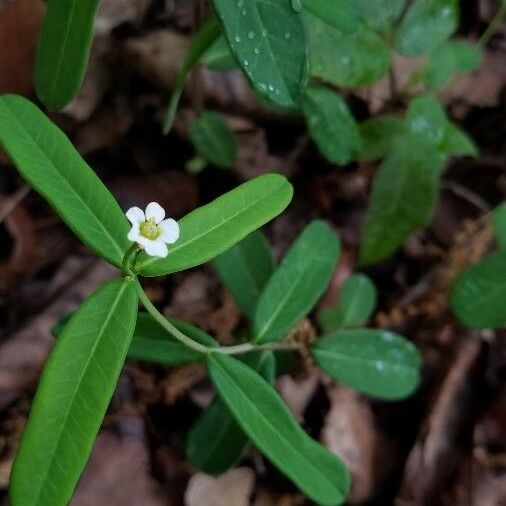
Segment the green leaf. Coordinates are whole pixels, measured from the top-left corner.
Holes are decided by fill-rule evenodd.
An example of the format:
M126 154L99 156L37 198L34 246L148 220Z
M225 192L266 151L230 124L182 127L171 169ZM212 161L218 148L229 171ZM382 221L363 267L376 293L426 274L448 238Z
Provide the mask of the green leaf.
M361 147L361 138L357 123L344 101L339 95L324 87L308 86L302 100L302 109L312 137L321 152L330 162L340 165L345 165L355 158Z
M383 31L389 31L394 23L399 17L401 14L405 4L405 0L352 0L354 8L355 7L366 24L374 30Z
M206 111L190 123L189 130L189 135L194 146L199 155L209 162L219 167L226 168L230 167L235 161L237 154L237 145L235 137L233 133L220 115L216 113Z
M391 332L377 329L357 329L340 331L322 338L313 345L312 354L317 364L327 373L335 379L361 392L371 396L390 400L401 399L411 394L419 383L421 358L416 348L402 337Z
M220 354L213 353L208 356L208 366L210 377L217 391L244 430L260 450L310 498L319 504L329 506L342 504L349 490L349 478L346 468L340 459L325 448L311 439L300 427L282 400L272 387L252 369L231 357Z
M441 155L415 135L404 135L397 140L395 149L380 167L373 182L372 192L361 239L360 258L362 264L370 264L381 261L391 255L406 239L411 233L428 224L432 218L437 201L440 174L443 163Z
M436 48L431 54L429 58L424 76L424 80L426 87L430 90L436 90L448 84L453 77L458 72L469 72L478 68L481 62L481 55L478 47L469 43L462 41L449 41L444 44Z
M460 275L453 288L451 299L451 307L458 319L465 325L472 328L502 328L506 326L506 251L502 250L489 256Z
M308 31L310 54L310 63L311 75L339 86L354 88L374 83L384 76L388 70L390 62L390 50L384 41L376 34L368 28L362 25L354 33L346 34L332 27L318 18L306 12L304 17Z
M251 319L254 314L258 300L262 291L275 268L275 264L270 246L264 234L259 231L255 231L233 247L223 253L214 260L214 266L220 278L230 291L244 314Z
M501 249L506 249L506 202L504 202L495 209L492 214L492 222L496 238L498 244Z
M211 475L218 475L223 473L239 462L248 449L249 443L249 438L243 431L226 405L220 398L216 397L209 406L196 421L189 434L186 449L188 459L191 465ZM272 352L262 352L260 353L250 353L244 356L244 361L270 383L274 382L275 370L275 360Z
M457 0L414 0L399 26L396 32L396 47L399 52L408 56L415 56L428 53L451 36L457 27L459 18L459 9Z
M145 361L165 365L179 365L203 361L203 355L181 344L173 338L147 313L139 313L133 339L128 352L128 359ZM218 346L217 342L210 336L202 330L176 318L169 318L170 322L177 328L195 341L206 346Z
M138 272L146 276L158 276L191 268L211 260L275 217L283 211L291 200L293 192L292 186L283 176L276 174L265 174L243 184L206 205L197 209L186 216L180 222L180 238L169 250L168 256L162 260L142 254L136 267Z
M82 83L84 77L92 41L94 20L100 0L52 0L48 2L37 53L35 67L35 85L38 97L49 109L61 109L71 101L77 93Z
M340 247L338 237L323 221L315 221L306 227L285 256L281 264L271 277L259 300L254 319L253 329L256 342L261 343L282 340L298 321L305 317L315 304L327 286L339 257Z
M281 107L293 107L307 82L308 72L308 61L305 29L300 15L292 9L288 1L276 0L211 0L231 49L241 69L257 92Z
M446 126L444 139L440 146L440 150L444 155L453 156L476 156L478 153L478 149L472 139L461 129L455 124L449 121Z
M371 118L360 125L360 132L362 139L362 149L359 158L366 161L372 161L386 157L391 152L395 139L404 132L404 125L403 120L397 117L388 115L384 115Z
M216 71L228 71L237 69L238 67L237 63L231 52L229 45L224 36L220 35L210 46L207 51L203 55L201 61L210 69Z
M66 136L34 105L22 97L10 95L0 96L0 143L25 179L45 198L49 201L61 217L79 238L91 249L111 263L120 267L124 255L130 244L127 238L129 225L125 215L112 195L96 175L84 161Z
M331 26L345 33L351 33L358 29L359 25L359 19L357 11L354 5L345 0L303 0L303 7L309 12Z
M63 506L68 503L86 462L114 391L133 335L137 313L137 292L135 283L130 280L115 279L105 285L92 295L76 312L57 341L43 372L13 469L10 488L11 504L27 506Z
M172 128L178 105L180 100L187 80L192 70L199 62L205 53L218 38L221 32L219 24L215 17L211 16L202 24L197 32L192 38L180 71L176 80L169 104L165 115L163 127L163 132L166 136Z
M376 290L375 286L369 278L362 274L356 274L347 279L343 285L340 292L338 304L334 307L326 308L321 311L319 315L318 320L325 332L331 332L346 327L360 326L366 322L373 312L376 306Z

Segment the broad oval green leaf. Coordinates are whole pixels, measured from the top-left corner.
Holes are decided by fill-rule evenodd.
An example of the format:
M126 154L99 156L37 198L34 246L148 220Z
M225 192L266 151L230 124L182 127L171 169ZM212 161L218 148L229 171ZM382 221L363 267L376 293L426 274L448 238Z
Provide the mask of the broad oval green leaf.
M340 247L337 235L323 221L315 221L307 226L291 247L278 268L271 277L260 298L254 318L253 331L255 341L259 343L282 340L298 321L307 315L322 294L328 284L339 257Z
M231 52L230 48L226 39L223 35L220 35L209 47L207 51L203 54L201 62L214 71L228 71L237 69L238 67L237 63Z
M255 231L233 247L223 253L214 260L214 266L220 278L230 291L244 314L251 319L254 315L258 300L275 267L275 263L270 246L267 239L261 231Z
M18 96L6 95L0 97L0 143L25 179L45 198L49 201L61 217L79 238L91 249L114 265L120 267L125 253L128 249L130 243L127 239L129 225L125 215L110 192L82 158L62 131L47 118L37 107L27 100Z
M395 149L380 167L373 182L372 192L361 239L360 254L361 263L367 265L383 260L395 252L412 233L430 222L436 206L439 186L439 177L444 160L434 147L422 140L418 135L403 135L396 141Z
M501 249L506 249L506 202L504 202L495 209L492 214L492 222L496 238L498 244Z
M355 8L359 13L361 17L368 26L375 30L388 32L390 30L401 14L405 4L405 0L352 0Z
M310 132L321 153L331 162L340 165L345 165L355 159L361 147L361 139L358 126L345 101L338 95L326 87L308 86L301 102L303 112Z
M459 276L453 288L451 298L451 306L454 313L463 324L472 328L502 328L506 326L506 251L502 250L487 257L469 269Z
M412 393L419 384L421 359L417 350L411 343L400 336L391 332L377 329L356 329L354 330L343 330L319 339L313 346L312 354L317 364L333 378L361 392L374 397L391 400L404 398Z
M186 449L187 456L191 465L211 475L218 475L225 472L239 462L247 450L250 442L249 437L245 434L224 402L217 396L197 420L189 433ZM258 372L270 383L274 382L276 361L272 352L262 352L260 353L250 353L244 356L244 362Z
M234 134L221 116L216 113L207 111L191 122L189 128L189 135L194 146L199 155L209 162L221 168L228 168L234 164L237 154L237 144Z
M345 34L309 13L305 13L304 17L308 31L311 75L336 85L353 88L374 83L387 73L390 62L390 50L384 41L375 33L367 27L361 24L357 30L350 34Z
M396 47L399 52L408 56L415 56L428 53L443 42L450 37L457 27L459 16L459 8L457 0L414 0L408 11L404 17L397 30L395 36Z
M449 120L446 126L444 138L439 147L440 151L445 155L452 156L476 156L479 151L473 140L458 126L450 121Z
M130 344L136 322L138 299L135 283L127 279L115 279L96 291L74 314L59 337L44 369L12 472L10 495L12 504L21 506L65 506L69 501L86 462L114 391Z
M275 217L284 210L292 198L293 190L291 185L283 176L276 174L265 174L243 184L206 205L197 209L180 220L180 239L170 248L167 258L159 259L142 254L136 267L139 273L146 276L158 276L191 268L211 260Z
M38 97L49 109L61 109L71 101L78 92L84 77L91 46L95 16L100 0L49 0L38 47L35 66L35 85Z
M359 155L360 160L372 161L386 157L391 152L395 139L404 132L404 124L403 120L397 117L389 115L384 115L371 118L360 125L360 132L362 139L362 149Z
M358 326L364 324L370 317L376 306L376 290L375 286L369 278L362 274L356 274L347 279L340 291L338 304L335 307L325 308L319 313L318 320L325 332L331 332L346 327Z
M345 0L302 0L303 8L319 18L326 23L336 28L344 33L351 33L358 29L359 25L359 17L355 5Z
M349 490L350 481L345 465L337 456L310 438L297 423L293 416L271 385L249 367L231 357L216 353L210 353L208 359L208 368L211 379L217 391L244 430L262 452L310 498L319 504L329 506L342 504Z
M288 1L274 0L212 0L215 11L222 24L225 35L240 67L252 85L258 93L281 107L294 107L307 82L308 72L308 57L305 31L301 15L293 10Z

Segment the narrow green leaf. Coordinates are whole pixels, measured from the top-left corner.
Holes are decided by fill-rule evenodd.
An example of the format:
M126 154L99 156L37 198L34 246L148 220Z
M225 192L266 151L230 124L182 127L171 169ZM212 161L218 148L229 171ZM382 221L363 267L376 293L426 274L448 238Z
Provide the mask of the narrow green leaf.
M218 475L225 472L239 462L248 449L249 439L223 401L218 396L196 421L189 434L186 449L188 459L191 465L211 475ZM250 353L244 356L246 363L270 383L274 382L275 372L275 360L272 352L262 352L260 353Z
M481 62L481 55L478 47L469 43L462 41L449 41L444 44L436 48L430 55L424 77L425 86L430 90L436 90L448 84L453 77L458 72L469 72L478 68Z
M362 149L359 158L367 161L371 161L384 158L391 152L395 139L404 132L404 125L403 120L397 117L388 115L384 115L371 118L360 125L360 132L362 139Z
M49 0L38 47L35 66L35 85L38 97L49 109L61 109L71 101L78 92L84 77L91 46L95 16L100 0Z
M321 152L330 162L340 165L345 165L355 158L361 147L361 139L358 126L346 103L341 97L326 87L308 86L302 100L302 109L312 137Z
M309 13L305 13L304 17L308 31L310 53L310 65L311 75L336 85L353 88L374 83L384 76L388 70L390 62L390 50L384 41L375 33L367 27L361 24L357 30L350 34L345 34Z
M453 288L451 299L451 307L458 319L465 325L472 328L502 328L506 326L506 250L502 250L487 257L469 269L459 276Z
M68 503L89 455L117 383L135 327L138 300L135 283L130 280L115 279L98 290L81 306L71 319L57 341L43 372L13 469L10 488L11 501L13 505L33 506L64 506Z
M201 62L214 71L227 71L234 70L238 68L237 62L232 54L226 38L221 34L210 46L207 51L203 54Z
M355 5L350 3L346 0L302 0L303 7L312 14L331 26L345 33L351 33L358 29L359 25L359 17Z
M443 140L439 147L441 152L445 155L452 156L476 156L479 151L472 139L459 127L455 124L449 121L446 126L444 139Z
M111 263L119 267L130 243L127 239L129 224L123 212L114 198L96 175L84 161L66 136L34 105L22 97L10 95L0 96L0 143L25 179L45 198L49 201L61 217L79 238L91 249Z
M275 264L270 246L266 237L261 231L255 231L233 247L220 255L214 261L214 266L220 278L230 291L244 314L251 319L254 314L258 300L262 291L275 268Z
M498 244L501 249L506 249L506 202L504 202L494 210L492 214L492 222L496 238Z
M269 383L259 376L254 370L231 357L214 353L208 356L208 365L210 377L217 391L244 430L263 453L310 498L319 504L329 506L341 504L348 493L350 481L346 468L338 457L310 438L300 427L282 400Z
M178 106L187 80L193 68L197 65L204 54L218 38L220 35L220 27L215 17L211 15L202 25L192 39L184 59L182 67L176 80L169 104L165 115L163 127L163 132L166 136L172 128Z
M405 4L405 0L353 0L353 4L366 24L374 30L383 31L389 31L396 20L398 19L401 14Z
M371 264L385 259L401 246L410 234L429 223L433 215L437 200L439 184L439 176L444 160L438 152L415 135L404 135L397 140L394 151L381 165L374 179L370 202L361 239L360 258L362 264Z
M203 361L203 355L183 345L170 336L148 313L139 313L132 342L128 352L128 359L145 361L165 365L179 365ZM202 330L184 321L174 318L169 318L170 322L189 337L203 345L212 347L218 345L214 339Z
M230 167L235 161L237 154L237 144L234 134L220 115L213 112L206 111L196 119L191 122L189 128L189 135L194 146L199 155L209 162L219 167L226 168Z
M451 36L456 29L458 24L459 14L459 8L457 0L414 0L407 13L400 24L396 32L396 47L399 52L408 56L415 56L428 53Z
M137 269L142 275L149 276L163 275L191 268L211 260L234 245L255 230L282 212L291 200L293 192L292 187L285 177L277 174L265 174L243 184L206 205L197 209L183 218L179 223L181 232L179 240L170 248L167 258L159 259L141 254Z
M241 69L258 93L278 105L284 107L294 107L307 82L308 72L308 62L306 37L301 15L293 10L288 1L274 0L211 0L215 10L222 24L225 35Z
M419 383L421 358L415 347L402 337L391 332L377 329L357 329L353 330L343 330L319 339L313 346L312 353L317 364L326 372L335 379L370 396L391 400L404 398L412 393Z
M326 308L321 311L319 315L318 320L325 332L331 332L346 327L360 326L366 322L373 312L376 306L376 290L375 286L369 278L362 274L356 274L347 279L343 285L340 292L338 304L334 307Z
M323 221L315 221L306 227L285 256L281 264L271 277L258 302L253 325L255 341L259 343L282 340L298 321L305 317L315 304L327 286L339 257L340 247L338 237Z

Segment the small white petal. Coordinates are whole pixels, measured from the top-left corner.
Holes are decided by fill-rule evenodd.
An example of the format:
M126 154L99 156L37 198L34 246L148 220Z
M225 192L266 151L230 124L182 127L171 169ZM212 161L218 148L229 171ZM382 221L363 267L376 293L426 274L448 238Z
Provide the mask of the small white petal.
M133 225L141 223L145 221L145 215L143 211L138 207L131 207L126 213L127 218Z
M145 246L145 250L148 255L158 257L162 257L162 258L166 257L168 253L168 249L165 243L159 239L153 241L151 240L146 241Z
M128 239L133 242L138 242L140 237L140 232L139 223L134 223L127 236Z
M178 223L174 219L168 218L170 219L163 220L159 225L162 232L159 238L166 243L171 244L175 243L178 239L180 234L180 228Z
M152 202L147 205L145 213L147 220L153 219L157 225L164 219L165 215L165 211L157 202Z

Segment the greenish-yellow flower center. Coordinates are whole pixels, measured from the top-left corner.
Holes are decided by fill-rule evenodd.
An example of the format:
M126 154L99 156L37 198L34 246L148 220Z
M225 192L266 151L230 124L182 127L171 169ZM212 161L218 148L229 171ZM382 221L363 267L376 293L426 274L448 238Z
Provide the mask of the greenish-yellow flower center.
M140 225L140 234L146 238L150 240L156 240L160 236L162 232L161 228L157 225L153 219L151 219L146 221Z

